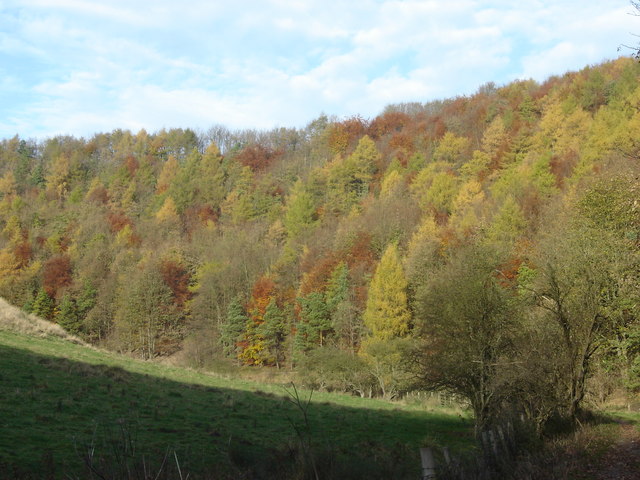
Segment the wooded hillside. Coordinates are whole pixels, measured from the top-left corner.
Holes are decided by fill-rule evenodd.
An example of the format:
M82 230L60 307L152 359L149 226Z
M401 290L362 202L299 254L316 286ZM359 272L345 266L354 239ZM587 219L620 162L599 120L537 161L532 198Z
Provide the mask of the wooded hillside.
M375 119L318 117L303 129L231 131L219 125L204 133L178 129L150 133L117 130L88 138L59 137L37 141L13 137L0 143L0 295L13 304L55 322L91 342L147 358L184 350L195 365L223 355L240 364L279 368L296 366L310 384L362 394L393 397L415 387L444 389L467 398L481 424L515 403L540 425L558 412L575 417L587 397L601 400L616 389L630 396L640 388L640 325L638 319L640 216L639 194L640 130L640 65L630 58L615 61L544 81L518 81L505 86L483 85L474 96L432 102L391 105Z

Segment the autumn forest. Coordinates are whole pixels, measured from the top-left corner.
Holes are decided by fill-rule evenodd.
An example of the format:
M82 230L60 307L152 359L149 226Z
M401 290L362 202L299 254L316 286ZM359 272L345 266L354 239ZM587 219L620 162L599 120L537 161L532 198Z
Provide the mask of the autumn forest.
M17 136L0 142L0 296L14 305L52 321L93 344L147 360L175 356L193 367L211 368L222 361L239 367L292 372L308 387L393 399L415 390L445 391L470 404L478 428L496 421L507 412L523 414L541 431L551 418L576 419L587 406L615 398L632 403L640 388L640 139L640 64L629 57L545 80L482 85L474 95L430 102L390 105L374 119L318 116L304 128L232 131L220 124L203 133L185 129L99 133L90 138L58 137L35 141Z

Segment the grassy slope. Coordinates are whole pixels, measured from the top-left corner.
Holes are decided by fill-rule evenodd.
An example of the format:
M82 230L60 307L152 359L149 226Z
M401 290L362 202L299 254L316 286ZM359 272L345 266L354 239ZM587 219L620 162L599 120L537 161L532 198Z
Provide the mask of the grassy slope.
M277 468L272 460L287 458L288 446L299 444L293 425L303 426L302 413L286 399L285 388L217 377L193 371L138 361L78 345L56 338L41 338L0 330L0 466L18 476L53 474L57 479L69 472L82 476L81 454L93 443L99 455L129 454L132 449L138 459L144 454L146 461L161 460L167 451L176 452L183 470L191 472L191 478L227 472L231 476L250 468L258 472ZM454 449L471 446L470 422L453 415L440 414L378 400L367 400L344 395L314 393L309 411L312 444L320 451L329 444L337 455L345 458L368 457L373 465L378 456L397 475L417 476L419 469L418 447L430 444L448 445Z

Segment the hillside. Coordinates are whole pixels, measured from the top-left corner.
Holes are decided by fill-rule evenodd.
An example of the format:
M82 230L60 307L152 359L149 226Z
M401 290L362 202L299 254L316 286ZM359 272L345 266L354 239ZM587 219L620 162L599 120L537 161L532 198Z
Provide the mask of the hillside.
M0 414L2 430L0 437L0 478L157 478L178 478L177 464L185 478L258 478L293 478L304 460L302 444L331 463L318 465L324 478L415 478L419 469L418 446L444 444L457 449L472 446L471 422L450 413L427 413L420 409L388 402L315 392L307 409L308 423L304 423L302 411L291 401L292 387L259 384L203 374L188 370L162 366L96 350L53 335L29 336L6 327L8 315L4 314L0 323ZM299 391L300 398L306 402L311 392Z
M480 87L474 96L390 106L374 119L317 117L304 128L233 132L220 125L201 133L185 130L98 133L90 138L59 137L36 141L17 137L0 142L0 295L10 303L52 321L92 344L145 359L180 355L190 366L207 367L224 362L257 368L293 369L301 382L310 387L392 399L415 390L444 391L465 400L473 409L478 430L508 413L523 412L539 432L557 415L575 421L586 409L612 400L635 406L640 387L639 252L640 65L630 57L621 59L537 82L528 80Z
M9 304L5 300L0 298L0 330L24 334L35 337L42 337L44 338L57 337L73 343L88 345L77 337L72 335L59 325L30 314L26 313L18 308Z
M454 458L471 458L465 478L486 478L492 470L478 472L471 419L452 408L446 409L433 402L394 403L335 394L294 390L293 385L260 384L141 361L80 345L54 325L4 305L0 319L0 427L0 478L15 479L40 478L166 479L179 478L307 478L418 478L420 446L448 447ZM638 415L628 413L585 424L579 433L556 438L504 465L506 478L536 478L633 479L640 463ZM442 478L456 478L454 471L441 474Z

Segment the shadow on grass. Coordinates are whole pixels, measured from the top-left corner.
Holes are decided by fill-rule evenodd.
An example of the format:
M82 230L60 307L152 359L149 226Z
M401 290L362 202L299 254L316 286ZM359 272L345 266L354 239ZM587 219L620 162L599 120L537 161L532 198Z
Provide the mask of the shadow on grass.
M357 408L325 402L311 403L308 412L308 423L304 423L300 410L288 400L284 388L281 395L257 391L253 392L197 383L182 383L159 377L129 371L121 367L75 361L0 344L0 478L170 478L247 478L317 478L304 467L308 464L297 430L306 429L319 478L418 478L420 473L418 448L427 444L466 448L473 444L469 423L457 417L396 409Z

